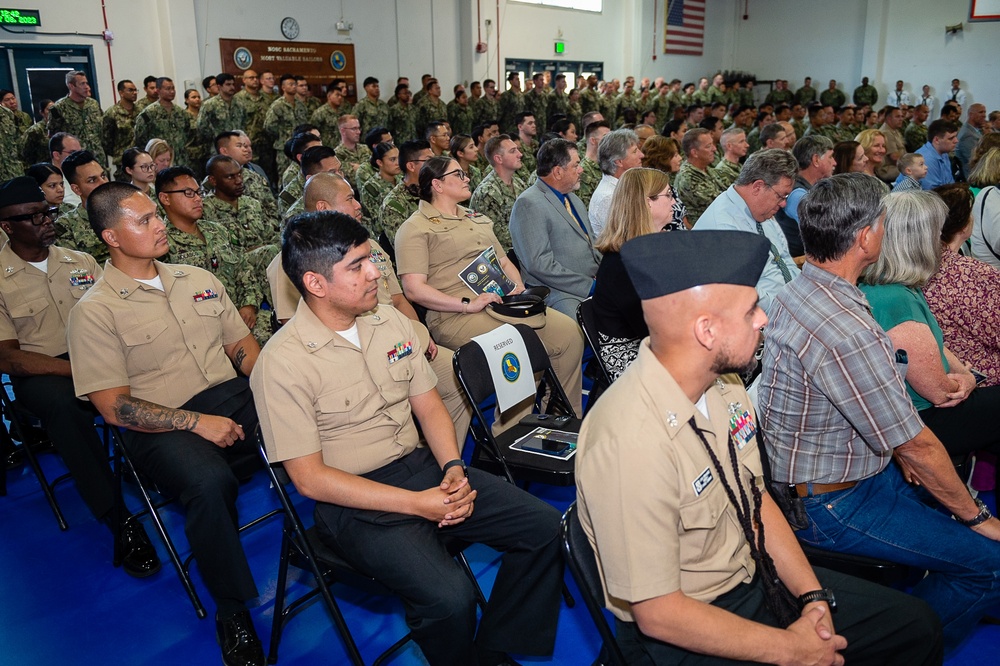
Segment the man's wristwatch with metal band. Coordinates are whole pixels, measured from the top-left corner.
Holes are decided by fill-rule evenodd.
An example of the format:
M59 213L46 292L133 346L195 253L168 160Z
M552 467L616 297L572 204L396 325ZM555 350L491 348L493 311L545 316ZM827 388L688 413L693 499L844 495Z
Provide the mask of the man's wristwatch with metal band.
M805 593L798 598L800 603L803 607L809 603L819 601L823 601L827 603L832 611L836 610L836 603L833 591L829 589L825 588L818 590L812 591Z
M974 517L968 520L963 519L958 516L954 516L957 522L967 527L974 527L984 522L993 516L987 505L980 499L976 497L975 502L980 512Z

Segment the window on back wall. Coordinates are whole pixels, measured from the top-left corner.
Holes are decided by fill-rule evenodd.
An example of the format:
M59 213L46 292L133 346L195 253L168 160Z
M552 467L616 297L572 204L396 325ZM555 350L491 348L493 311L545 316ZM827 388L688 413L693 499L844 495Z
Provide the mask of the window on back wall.
M603 0L510 0L519 3L541 5L562 8L599 13L602 12Z

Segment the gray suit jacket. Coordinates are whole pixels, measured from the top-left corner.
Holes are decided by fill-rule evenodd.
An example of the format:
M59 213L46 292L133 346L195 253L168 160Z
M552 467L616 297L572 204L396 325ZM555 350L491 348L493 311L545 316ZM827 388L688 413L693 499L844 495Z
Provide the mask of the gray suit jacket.
M578 300L589 296L601 257L600 253L593 248L593 232L585 205L579 197L571 193L569 199L574 210L587 229L586 235L577 221L566 209L548 185L539 179L518 197L512 209L509 226L514 250L520 262L522 278L528 285L543 285L550 288L550 305L570 296Z

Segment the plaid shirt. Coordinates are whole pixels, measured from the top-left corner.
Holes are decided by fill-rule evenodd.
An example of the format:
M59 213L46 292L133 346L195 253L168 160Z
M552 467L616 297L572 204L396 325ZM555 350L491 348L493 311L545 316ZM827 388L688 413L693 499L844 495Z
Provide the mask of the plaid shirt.
M880 472L889 464L894 448L913 439L924 427L909 398L888 337L871 316L869 304L861 291L841 278L808 263L797 277L775 298L766 335L759 398L759 408L774 480L783 483L834 483L865 479Z

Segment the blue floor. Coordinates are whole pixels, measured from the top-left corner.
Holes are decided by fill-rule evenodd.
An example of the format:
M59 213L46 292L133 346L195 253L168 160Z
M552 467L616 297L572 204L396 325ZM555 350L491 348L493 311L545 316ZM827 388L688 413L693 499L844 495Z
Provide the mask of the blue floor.
M111 535L92 519L69 481L57 487L56 493L71 528L61 533L34 476L27 467L8 472L8 495L0 498L0 595L3 610L0 616L0 665L220 664L210 599L196 572L194 582L211 613L207 620L198 620L161 546L154 537L164 563L161 573L139 581L112 567ZM336 593L367 663L406 632L399 603L383 597L369 597L338 586ZM344 664L347 658L322 606L314 602L290 621L281 643L280 664ZM277 518L245 534L244 543L261 594L251 613L266 650L269 640L280 540L280 526ZM600 644L582 602L572 609L563 606L555 655L550 659L522 659L523 664L591 665ZM946 662L949 666L999 664L1000 627L982 625L960 651ZM243 518L256 516L278 505L261 472L241 488L239 507ZM488 548L475 546L466 553L487 595L497 566L498 554ZM181 516L173 506L164 510L169 529L183 555L186 551ZM573 499L573 489L538 488L539 494L562 511ZM390 662L395 666L426 663L412 643ZM51 479L63 471L55 455L44 454L41 461ZM575 596L579 596L567 573L567 581ZM139 503L131 496L130 507L137 508ZM305 590L304 583L296 583L297 591Z

